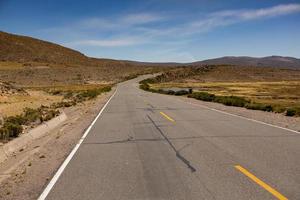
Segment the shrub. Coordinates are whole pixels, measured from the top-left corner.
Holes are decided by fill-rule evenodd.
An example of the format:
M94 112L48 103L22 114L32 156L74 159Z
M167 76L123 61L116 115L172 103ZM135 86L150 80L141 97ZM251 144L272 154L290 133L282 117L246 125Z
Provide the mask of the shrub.
M229 106L244 107L248 102L249 104L249 101L242 97L234 96L218 96L212 101L216 102L221 103L225 105Z
M156 82L157 81L153 78L147 78L149 79L145 79L139 82L141 84L151 84Z
M290 109L287 109L286 114L286 116L295 116L296 114L296 109L292 108L288 108Z
M25 121L26 121L22 115L17 115L15 116L11 116L4 119L4 124L7 123L17 124L21 125L25 123Z
M85 91L81 93L80 93L76 96L80 97L87 98L91 99L97 97L97 91L95 90L88 90L86 91Z
M258 103L249 103L245 105L245 108L255 110L260 110L264 111L271 112L273 111L273 107L270 105Z
M76 105L76 101L64 101L60 102L54 103L51 105L51 108L55 108L70 107Z
M8 140L9 138L9 132L7 128L5 127L1 127L0 130L0 139L4 140Z
M180 96L189 94L190 93L186 90L178 90L180 91L176 91L175 94L176 96Z
M101 93L110 91L111 89L111 87L109 86L105 86L107 87L96 89L92 89L81 92L80 93L76 95L76 101L79 102L83 101L87 99L92 99L96 97L101 94Z
M205 92L195 92L187 96L190 98L194 98L199 100L208 101L214 101L215 97L215 96L216 95L212 94Z
M176 92L172 90L168 90L167 89L166 94L170 95L174 95L175 93Z
M59 114L59 111L57 110L50 110L45 114L47 115L42 116L41 121L47 121L55 117Z
M33 122L40 118L41 116L41 109L35 109L29 108L25 108L24 111L23 117L25 121L24 122L24 123L28 123Z
M150 87L148 84L144 83L142 85L141 83L139 87L141 87L139 88L144 90L147 91L151 88Z
M9 137L14 137L14 138L19 136L20 133L22 133L23 129L21 125L20 124L16 124L8 122L7 121L1 129L3 129L6 134L8 134Z

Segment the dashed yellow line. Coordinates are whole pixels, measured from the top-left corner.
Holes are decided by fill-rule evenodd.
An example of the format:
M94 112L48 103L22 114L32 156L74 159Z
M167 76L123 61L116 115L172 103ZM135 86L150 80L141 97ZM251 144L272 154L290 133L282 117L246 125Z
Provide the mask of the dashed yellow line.
M247 170L241 166L240 165L236 165L235 168L241 172L253 181L262 187L269 192L274 196L280 200L288 200L288 199L277 191L267 184L252 174Z
M170 121L173 122L174 122L176 121L163 112L160 112L160 114Z

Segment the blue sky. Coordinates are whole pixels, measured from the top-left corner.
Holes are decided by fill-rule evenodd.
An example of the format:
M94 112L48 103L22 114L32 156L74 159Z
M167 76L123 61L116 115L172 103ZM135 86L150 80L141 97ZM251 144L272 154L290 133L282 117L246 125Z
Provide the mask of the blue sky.
M224 56L251 56L260 57L274 55L300 57L300 1L258 0L245 1L229 0L225 1L209 0L121 0L101 1L92 0L88 1L64 0L0 0L0 30L17 34L26 35L60 44L80 51L88 56L106 58L161 62L173 61L180 62L188 62Z

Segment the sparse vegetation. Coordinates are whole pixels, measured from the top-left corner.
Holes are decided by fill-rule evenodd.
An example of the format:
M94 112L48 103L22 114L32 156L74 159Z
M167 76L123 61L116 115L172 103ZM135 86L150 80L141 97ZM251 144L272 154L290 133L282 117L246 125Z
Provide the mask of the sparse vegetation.
M207 101L214 101L215 97L215 96L216 95L205 92L195 92L189 95L188 96L188 97L193 98L200 100Z
M244 106L248 109L256 110L260 110L270 112L274 111L273 110L273 109L272 105L265 104L259 103L249 103Z
M297 107L293 108L288 108L286 111L286 116L300 116L300 107Z
M40 108L36 109L29 108L25 108L23 114L14 116L9 116L11 117L4 118L4 122L1 128L0 129L0 139L3 140L8 140L12 138L18 137L22 132L23 130L23 126L27 125L28 126L35 123L35 124L39 124L43 122L43 121L47 121L51 119L59 114L59 111L45 106L41 106Z
M238 69L238 67L227 66L207 66L202 69L180 68L172 70L156 77L144 80L140 82L140 88L147 91L160 93L164 94L175 95L175 91L170 90L169 88L181 88L185 91L192 90L188 96L199 100L221 103L225 105L243 107L254 110L260 110L270 112L283 113L287 116L300 116L300 70L294 70L271 68L261 69L265 74L258 73L260 69L250 70L251 76L245 79L251 82L232 82L239 80L235 71L233 70L238 70L240 75L244 76L247 68ZM207 80L225 80L222 76L227 73L233 73L226 77L227 82L212 82ZM260 82L256 80L271 80ZM282 80L282 79L286 81L272 81L275 80ZM282 75L278 73L282 71Z

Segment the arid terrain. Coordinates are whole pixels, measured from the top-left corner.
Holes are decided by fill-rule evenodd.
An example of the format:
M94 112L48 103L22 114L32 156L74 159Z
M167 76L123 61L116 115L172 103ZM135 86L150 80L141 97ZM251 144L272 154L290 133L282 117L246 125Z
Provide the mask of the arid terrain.
M180 68L169 71L153 79L152 84L150 81L150 87L156 90L162 89L165 90L193 89L194 92L205 92L205 93L223 97L226 96L235 96L243 98L252 102L248 107L252 109L259 109L260 107L271 106L271 111L275 112L282 113L289 109L294 110L299 117L300 111L300 70L294 69L287 69L268 67L263 68L259 67L224 66L206 65L208 66L185 68Z
M6 135L18 135L22 130L21 126L31 127L41 117L48 120L56 115L51 113L58 113L61 108L71 106L89 99L94 98L102 93L102 88L110 87L119 82L130 79L142 74L159 72L162 68L159 66L145 65L141 63L115 60L90 58L77 51L52 43L29 37L0 32L0 121L3 127L0 130L0 140L12 139ZM18 134L12 133L13 129L18 130Z
M197 95L201 92L199 104L195 99L186 99L184 101L202 106L207 106L242 116L260 120L268 123L297 130L299 126L294 124L299 123L300 97L300 71L297 64L292 66L287 64L282 67L277 65L261 67L257 62L261 62L267 65L280 58L282 62L286 62L279 57L266 58L260 61L247 58L238 59L234 57L234 63L229 64L243 63L235 65L213 65L209 62L223 62L219 60L184 64L176 63L144 63L140 62L90 58L76 51L51 43L27 37L0 32L0 149L14 142L17 143L38 128L62 116L67 116L64 121L44 131L41 137L31 139L22 146L13 147L14 151L6 153L4 161L0 165L0 199L36 199L51 178L62 162L72 149L96 115L115 90L117 84L145 74L155 74L146 76L149 91L163 93L173 92L185 90L181 95L188 96L187 90L192 89L192 94L196 94L195 98L199 99ZM209 96L213 95L220 99L234 96L245 101L252 110L245 110L244 108L230 107L212 102L204 102L202 98L203 93ZM127 85L136 85L135 80L127 82L122 87L136 93L136 100L143 97L137 90ZM288 110L291 110L294 117L287 117ZM133 104L133 100L127 100L125 104ZM271 112L252 111L266 109ZM141 76L138 80L144 80ZM295 63L299 62L296 58Z

